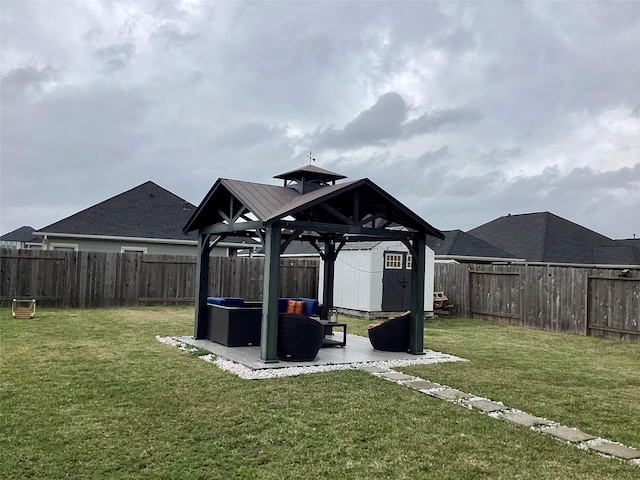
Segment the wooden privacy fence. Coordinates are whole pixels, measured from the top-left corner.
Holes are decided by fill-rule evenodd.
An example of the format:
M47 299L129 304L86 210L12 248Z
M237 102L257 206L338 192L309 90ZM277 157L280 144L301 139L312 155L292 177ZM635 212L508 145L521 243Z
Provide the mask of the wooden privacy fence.
M162 255L145 255L137 253L111 253L22 250L2 249L0 257L0 298L6 306L13 298L33 298L42 306L90 308L95 307L133 306L142 303L194 303L195 297L196 260L194 256ZM260 258L228 257L211 257L209 277L209 293L213 296L238 296L250 301L260 301L262 297L264 259ZM300 259L283 259L281 263L280 291L283 296L297 296L316 297L318 289L318 260Z
M454 313L459 316L494 319L499 321L547 330L636 341L640 341L640 281L637 270L633 279L621 276L621 270L547 266L458 264L435 264L435 291L444 291L451 302L456 305Z
M436 263L434 285L436 291L444 291L455 308L453 313L459 316L495 319L500 321L547 330L640 341L640 271L633 271L634 278L621 277L621 270L517 265L449 264ZM194 303L196 261L194 256L156 255L2 249L0 257L0 300L8 306L13 298L35 298L40 306L73 307L100 307L133 306L142 303ZM209 293L213 296L238 296L250 301L260 301L262 297L264 259L260 258L232 257L211 257L209 277ZM317 297L319 260L283 258L281 262L280 291L283 296Z

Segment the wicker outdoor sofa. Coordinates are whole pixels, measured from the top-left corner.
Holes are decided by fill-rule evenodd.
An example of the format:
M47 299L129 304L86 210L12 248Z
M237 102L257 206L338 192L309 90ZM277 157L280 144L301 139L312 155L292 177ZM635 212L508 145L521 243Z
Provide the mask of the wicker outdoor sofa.
M262 314L262 302L246 302L243 298L219 297L207 297L208 319L206 333L206 337L212 341L229 347L246 346L256 346L260 345ZM317 314L319 306L317 300L300 297L295 299L280 298L278 304L279 313L286 313L288 300L292 300L304 302L304 308L303 315L311 317Z

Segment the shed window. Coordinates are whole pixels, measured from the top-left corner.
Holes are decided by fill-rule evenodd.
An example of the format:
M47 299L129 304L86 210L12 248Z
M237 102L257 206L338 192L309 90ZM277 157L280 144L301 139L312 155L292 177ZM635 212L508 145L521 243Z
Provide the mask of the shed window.
M385 253L385 269L402 269L403 265L403 255L394 253Z
M410 254L408 254L406 258L406 269L411 270L412 266L412 255Z

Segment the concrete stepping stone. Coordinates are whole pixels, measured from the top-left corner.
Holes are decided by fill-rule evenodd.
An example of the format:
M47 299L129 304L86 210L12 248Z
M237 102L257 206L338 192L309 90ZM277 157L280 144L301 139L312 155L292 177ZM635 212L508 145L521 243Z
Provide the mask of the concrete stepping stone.
M360 366L362 367L357 367L360 369L370 373L375 373L390 372L390 370L388 369L375 366Z
M390 372L388 373L382 373L378 376L391 380L406 380L413 379L414 377L404 374L397 372Z
M412 388L419 390L429 390L442 387L442 385L435 383L423 380L419 380L417 381L407 382L406 385Z
M546 427L542 429L543 432L554 436L560 439L570 442L577 443L582 442L596 438L595 436L585 433L577 429L564 426L555 426L551 427Z
M429 392L429 396L430 395L443 399L450 400L462 400L471 398L471 395L456 389L446 388L446 389L438 391Z
M590 448L599 452L602 453L613 456L623 459L628 460L636 459L640 458L640 451L634 448L628 447L610 442L598 445L591 445Z
M510 422L525 426L530 427L537 425L548 425L551 423L549 421L540 417L537 417L524 412L501 412L501 418Z
M504 410L510 408L506 406L495 402L484 399L477 400L473 400L465 401L464 403L471 406L476 409L480 410L486 413L489 413Z

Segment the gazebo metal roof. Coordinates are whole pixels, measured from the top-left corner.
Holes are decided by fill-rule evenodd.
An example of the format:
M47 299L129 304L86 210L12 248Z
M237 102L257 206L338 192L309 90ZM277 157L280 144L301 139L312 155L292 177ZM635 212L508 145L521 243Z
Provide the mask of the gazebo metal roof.
M311 165L275 176L286 181L284 186L278 186L220 178L212 187L184 227L184 232L199 231L198 283L198 301L196 311L195 338L201 338L206 317L206 303L208 279L208 255L212 246L228 235L243 234L261 239L265 250L265 265L263 303L263 322L261 344L261 358L266 362L276 361L277 303L278 294L279 256L293 239L311 242L324 260L323 316L333 307L333 266L339 252L345 242L399 240L406 244L414 256L412 276L412 316L411 353L422 353L424 311L424 260L427 235L443 239L443 234L373 182L367 178L339 183L334 182L347 177Z

